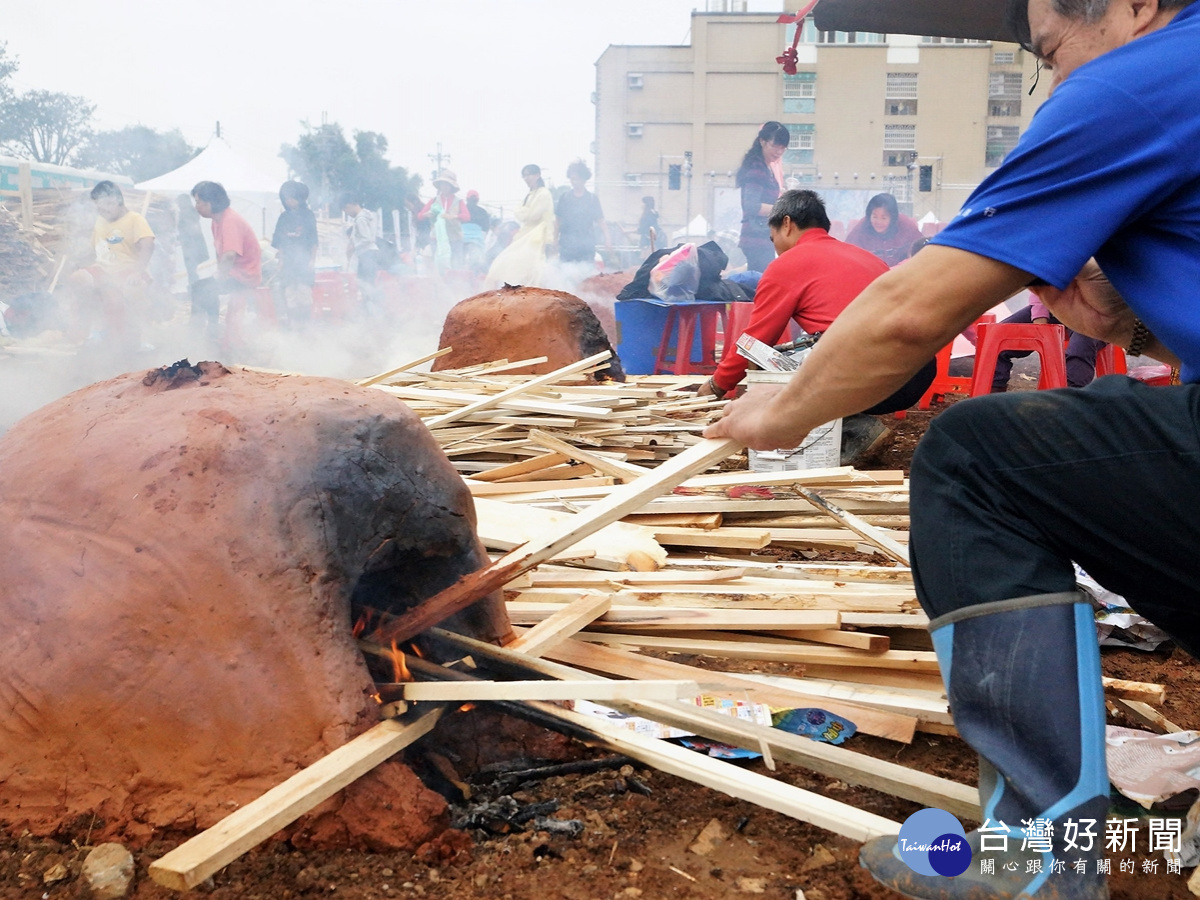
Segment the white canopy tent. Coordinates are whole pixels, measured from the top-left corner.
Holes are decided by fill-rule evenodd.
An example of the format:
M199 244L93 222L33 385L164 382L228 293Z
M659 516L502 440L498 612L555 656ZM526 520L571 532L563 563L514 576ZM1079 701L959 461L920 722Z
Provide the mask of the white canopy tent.
M216 137L194 158L175 170L136 185L138 189L174 197L179 194L189 194L194 186L201 181L212 181L220 183L230 196L231 207L241 214L259 233L260 237L267 238L271 236L276 221L282 210L278 195L279 188L286 179L281 160L274 166L281 171L274 175L267 167L260 167L236 153L223 138Z

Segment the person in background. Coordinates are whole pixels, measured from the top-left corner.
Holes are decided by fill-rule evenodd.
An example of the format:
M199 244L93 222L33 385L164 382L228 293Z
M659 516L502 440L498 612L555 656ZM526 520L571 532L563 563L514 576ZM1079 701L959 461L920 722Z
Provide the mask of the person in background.
M471 222L471 214L467 204L455 195L459 189L455 173L444 168L432 182L437 192L418 213L417 220L428 220L432 227L435 262L439 272L462 269L464 265L463 248L463 224Z
M375 282L381 267L381 256L379 248L380 226L376 216L372 211L363 207L360 195L352 192L343 196L342 204L343 212L351 220L346 229L347 241L347 268L356 271L359 290L368 306L374 306L378 296Z
M572 188L558 196L555 210L558 228L559 259L564 263L594 263L597 248L596 231L598 226L603 236L606 249L612 251L611 242L599 199L585 187L593 173L582 160L576 160L567 167L567 176Z
M793 320L809 335L821 335L861 291L889 269L880 259L861 249L829 236L830 223L822 199L812 190L788 190L779 197L769 219L769 229L778 256L770 263L756 287L751 318L744 331L771 347L783 341ZM906 409L916 403L931 384L936 372L936 360L931 360L894 394L857 415L843 420L843 464L881 444L890 435L888 430L875 416ZM737 387L746 373L747 360L732 348L724 354L715 374L699 389L699 395L722 398Z
M864 218L854 225L845 238L846 242L875 254L890 267L910 257L915 242L922 240L923 236L915 221L907 216L900 214L895 196L887 193L880 193L871 198L867 205Z
M199 278L198 266L209 258L209 252L202 233L200 219L190 196L186 194L179 194L176 198L176 227L178 240L188 278L189 290L193 287Z
M742 225L738 246L745 253L748 270L763 272L776 255L767 223L773 206L783 189L782 157L790 142L790 131L777 121L769 121L761 127L755 140L745 154L736 176L736 186L741 189Z
M499 286L503 284L540 286L545 268L546 249L552 240L554 228L554 201L542 178L540 167L531 163L522 169L521 176L529 190L522 204L514 213L519 227L510 244L496 256L487 273L486 280L490 286Z
M145 217L127 208L120 188L111 180L97 182L90 194L97 212L87 262L68 279L68 286L75 299L76 326L71 331L91 343L109 342L119 350L138 349L140 344L140 320L146 313L146 288L150 278L147 270L155 249L155 235Z
M469 190L466 196L466 204L471 223L477 227L486 235L491 229L491 216L480 203L480 196L478 190Z
M643 208L637 227L637 233L639 237L639 248L653 250L658 236L658 228L659 214L655 207L655 199L651 196L644 196L642 200Z
M487 265L485 258L488 238L492 224L492 217L479 202L480 196L477 190L469 190L466 196L466 207L471 220L463 224L464 260L467 269L476 274L481 275L486 271Z
M202 181L195 185L191 193L197 213L203 218L211 219L211 229L217 261L217 289L220 294L229 294L228 310L253 308L254 298L253 291L261 283L261 248L258 238L249 224L241 215L231 208L229 196L221 183Z
M1096 355L1105 346L1105 342L1068 329L1069 336L1065 352L1067 383L1069 387L1084 387L1095 378ZM1062 324L1050 312L1044 303L1035 296L1031 303L1004 319L1002 323L1025 324ZM991 389L992 393L1005 392L1008 387L1014 359L1028 357L1033 351L1006 350L999 353Z
M319 243L315 215L307 204L310 189L301 182L289 180L281 186L279 194L284 210L277 221L271 245L279 252L280 264L278 279L280 290L281 307L285 310L287 320L293 327L301 325L310 319L313 302L313 289L315 282L315 264Z

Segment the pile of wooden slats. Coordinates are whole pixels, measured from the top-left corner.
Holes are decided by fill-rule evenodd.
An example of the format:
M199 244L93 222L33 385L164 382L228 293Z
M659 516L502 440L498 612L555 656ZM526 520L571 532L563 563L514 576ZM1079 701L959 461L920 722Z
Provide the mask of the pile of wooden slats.
M437 616L406 614L390 625L403 637L422 632L468 664L451 669L408 658L417 683L380 708L405 719L388 719L150 866L156 882L188 889L388 756L427 733L450 702L485 701L594 740L656 767L857 840L899 831L900 823L739 767L632 733L545 701L589 698L620 711L760 752L771 769L777 759L974 820L981 814L974 788L854 751L854 741L837 747L715 712L695 702L697 693L784 708L819 707L854 722L858 732L909 743L917 730L954 734L954 727L907 563L908 489L902 473L833 469L764 474L739 471L693 474L731 449L698 436L717 408L681 388L694 379L654 378L617 386L584 381L600 357L540 378L504 377L505 362L451 373L417 374L410 370L427 358L365 381L395 395L421 414L471 488L484 546L506 554L481 572L473 585L454 585L423 605L441 609ZM517 639L502 648L427 626L473 591L478 595L502 585ZM1162 686L1104 680L1109 701L1154 717ZM818 561L821 553L845 550L881 554L868 562ZM662 656L707 657L705 668ZM365 653L391 655L380 643L362 642ZM783 550L798 551L803 561L779 559ZM786 677L762 672L785 663ZM693 448L657 470L654 464Z

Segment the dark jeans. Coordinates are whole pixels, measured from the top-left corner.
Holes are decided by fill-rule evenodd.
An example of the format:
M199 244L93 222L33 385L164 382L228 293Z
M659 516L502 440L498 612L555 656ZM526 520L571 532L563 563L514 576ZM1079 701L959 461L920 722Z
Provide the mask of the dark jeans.
M1170 633L1193 656L1200 647L1200 553L1197 549L1196 509L1200 508L1200 384L1153 388L1123 376L1107 376L1085 388L986 395L954 405L933 421L914 457L911 472L911 546L918 597L930 617L980 603L1074 590L1073 560L1103 586L1125 597L1134 609Z
M1069 338L1065 353L1067 384L1071 387L1082 387L1090 383L1095 376L1095 363L1097 352L1105 346L1105 342L1068 330ZM1010 350L999 353L992 386L992 392L1003 392L1008 386L1014 359L1026 357L1035 351L1022 351ZM1031 324L1032 320L1031 307L1027 306L1003 320L1003 323ZM1061 324L1056 318L1050 317L1051 324Z

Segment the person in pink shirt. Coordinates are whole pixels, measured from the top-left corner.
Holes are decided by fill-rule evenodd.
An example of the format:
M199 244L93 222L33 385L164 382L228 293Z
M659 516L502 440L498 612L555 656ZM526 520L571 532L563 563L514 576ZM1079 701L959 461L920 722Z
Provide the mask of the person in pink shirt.
M230 341L231 311L252 308L255 301L254 290L261 282L261 247L257 236L248 222L230 206L229 196L221 184L204 180L193 187L192 195L198 215L210 220L218 267L216 282L219 293L230 295L226 312L226 344ZM213 309L210 327L215 330L218 309Z

